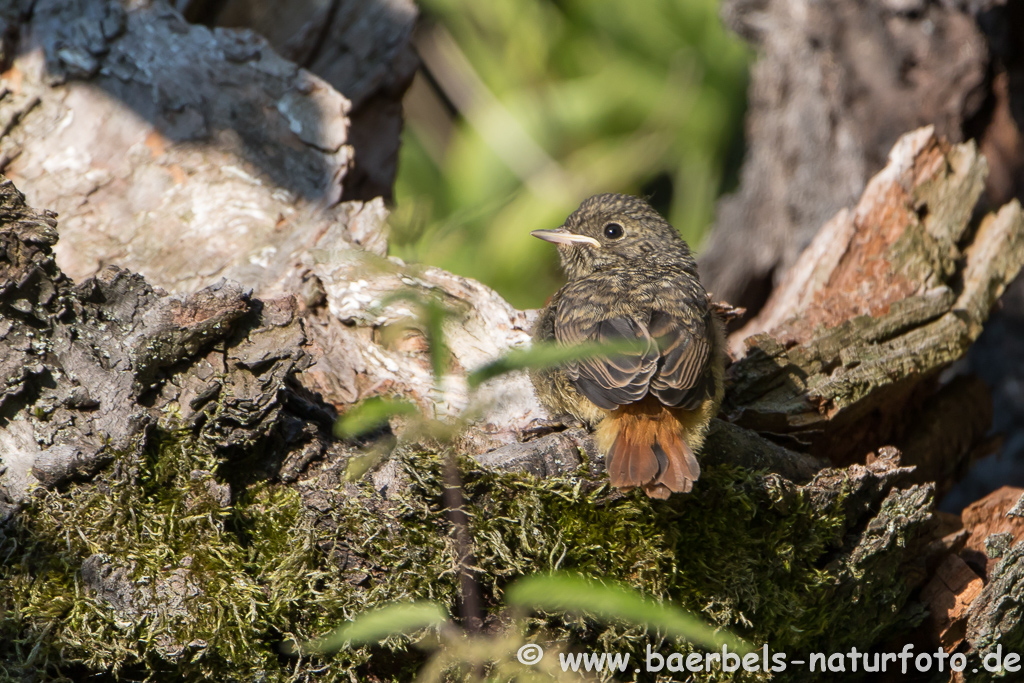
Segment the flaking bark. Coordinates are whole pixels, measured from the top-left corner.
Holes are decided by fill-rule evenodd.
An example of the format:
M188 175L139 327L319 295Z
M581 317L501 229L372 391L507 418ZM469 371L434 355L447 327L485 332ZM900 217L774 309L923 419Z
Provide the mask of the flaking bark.
M437 455L455 448L462 465L481 583L492 594L527 569L562 567L558 552L607 577L625 573L651 592L697 605L715 623L774 635L797 648L819 644L868 646L905 631L923 615L909 598L951 549L936 539L930 472L955 473L979 447L989 419L976 390L960 391L942 375L976 339L994 301L1024 263L1020 206L1013 202L975 223L970 216L984 184L985 164L971 144L952 145L925 128L902 137L858 204L829 221L748 331L757 331L732 368L726 412L713 425L702 457L710 473L694 493L654 508L607 489L590 435L576 428L523 441L522 432L543 413L523 372L506 374L471 391L466 373L528 343L534 312L514 310L494 291L463 277L386 258L383 203L338 203L348 158L344 96L276 55L254 36L193 28L162 6L50 0L19 16L20 46L40 46L13 59L22 81L0 100L7 167L68 224L32 209L9 180L0 186L0 450L4 549L21 548L26 560L5 565L23 595L40 599L16 567L37 565L40 549L61 558L61 580L82 579L89 609L66 608L88 623L99 614L137 626L154 613L166 628L149 640L117 640L88 666L188 667L211 652L232 662L227 670L194 668L189 675L253 675L258 658L230 659L230 647L183 635L207 628L197 604L217 606L225 575L272 597L251 603L267 633L325 627L275 606L301 603L323 618L342 619L382 599L431 597L454 604L451 541L438 520ZM111 490L142 506L171 498L160 519L209 520L215 552L249 557L210 577L197 549L156 548L156 557L119 555L86 519ZM739 523L754 526L769 518L786 555L740 558L739 569L801 568L832 583L790 586L788 596L813 595L816 604L764 605L757 576L723 574L680 595L663 587L680 563L716 567ZM451 444L416 436L401 419L361 443L339 441L329 434L334 414L378 394L411 400L429 419L466 421ZM36 606L19 603L8 658L42 649L86 666L90 641ZM633 527L664 519L646 556L634 556L609 536L567 549L562 535L603 527L574 517ZM1015 545L982 593L986 606L1014 601ZM192 88L185 92L138 64L162 64L184 49ZM386 450L395 435L399 448L361 479L353 476L357 444ZM422 313L428 305L446 311L441 328L447 352L438 364L436 330ZM67 130L86 142L73 158L52 157ZM993 628L973 616L967 640L987 648ZM729 521L723 534L697 523L694 515L705 508ZM279 667L275 641L240 641ZM686 519L687 548L672 547L673 519ZM77 525L83 540L44 533ZM99 230L132 238L85 240L84 235ZM206 109L225 86L227 109ZM215 209L198 217L193 211L204 196ZM72 248L53 256L59 230ZM941 414L941 444L928 438ZM308 574L337 592L323 596ZM514 512L529 528L503 522ZM250 230L236 243L238 220Z

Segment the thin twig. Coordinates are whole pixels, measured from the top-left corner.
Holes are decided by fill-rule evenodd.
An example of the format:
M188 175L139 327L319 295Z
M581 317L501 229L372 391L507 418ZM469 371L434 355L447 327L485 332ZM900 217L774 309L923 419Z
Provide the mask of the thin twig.
M461 595L460 614L464 628L471 633L479 632L483 624L479 585L474 572L475 560L471 535L469 529L469 520L464 508L464 495L455 455L451 454L446 458L444 476L445 486L443 494L447 518L451 524L456 548Z

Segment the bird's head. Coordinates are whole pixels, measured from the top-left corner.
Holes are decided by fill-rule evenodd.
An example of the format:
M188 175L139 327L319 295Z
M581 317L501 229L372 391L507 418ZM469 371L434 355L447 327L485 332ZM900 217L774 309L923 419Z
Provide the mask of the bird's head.
M629 195L613 194L601 194L588 198L570 215L562 226L554 230L535 230L532 236L557 244L562 267L570 281L586 277L596 272L618 268L643 268L665 264L675 264L696 274L696 265L688 247L673 227L644 200Z

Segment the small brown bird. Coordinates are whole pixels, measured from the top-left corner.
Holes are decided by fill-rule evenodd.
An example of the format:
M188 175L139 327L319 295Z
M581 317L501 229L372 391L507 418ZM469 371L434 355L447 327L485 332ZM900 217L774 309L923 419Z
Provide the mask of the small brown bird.
M586 199L559 229L533 231L531 235L556 244L567 282L543 308L532 337L538 341L553 341L566 346L589 342L608 343L639 342L640 349L597 356L530 373L539 399L554 416L570 415L596 429L596 442L605 456L611 484L624 490L642 486L649 497L661 499L691 490L701 471L695 455L701 447L711 418L716 414L724 394L724 333L722 323L712 311L688 246L675 229L642 199L626 195L604 194Z

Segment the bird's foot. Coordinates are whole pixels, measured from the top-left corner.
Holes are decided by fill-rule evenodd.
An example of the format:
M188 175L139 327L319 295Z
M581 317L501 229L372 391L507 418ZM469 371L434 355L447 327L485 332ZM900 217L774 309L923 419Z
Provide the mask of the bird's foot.
M672 492L668 487L663 484L657 483L648 483L643 486L643 489L647 496L653 499L666 500L671 496Z
M564 431L571 428L582 428L584 425L580 422L567 417L554 419L537 418L531 421L528 427L527 427L520 432L520 441L523 442L527 441L556 432Z

